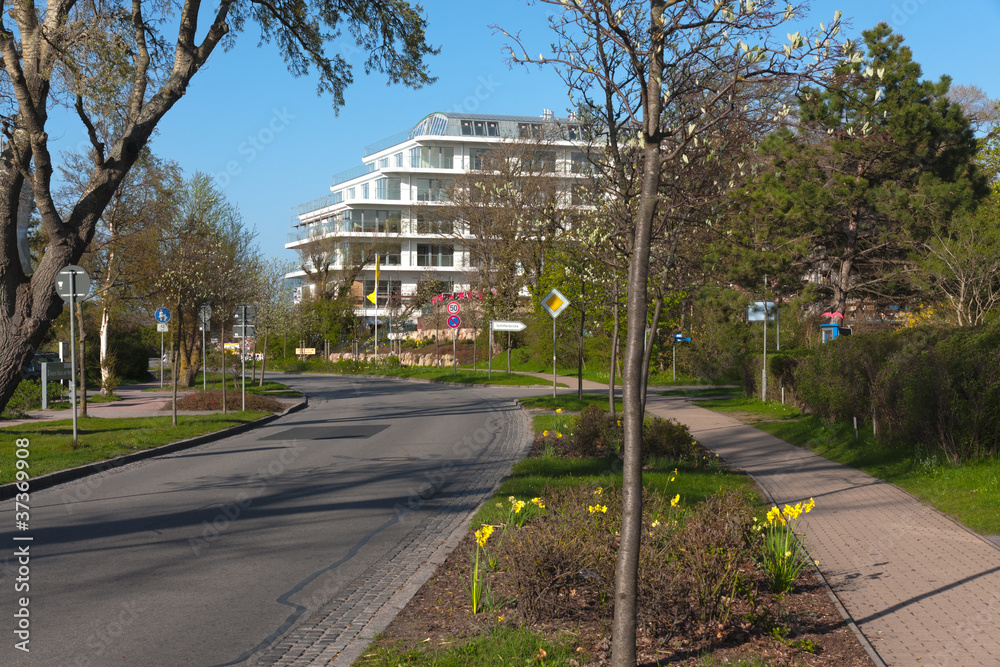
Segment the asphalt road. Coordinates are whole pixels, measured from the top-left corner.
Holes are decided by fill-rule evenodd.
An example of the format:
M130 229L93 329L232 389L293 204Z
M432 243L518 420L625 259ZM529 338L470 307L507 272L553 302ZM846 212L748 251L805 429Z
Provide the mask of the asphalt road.
M397 544L407 531L432 517L434 493L467 494L469 512L489 488L463 488L463 475L511 432L504 426L521 417L508 397L530 392L317 376L288 376L286 381L309 394L309 407L251 432L31 494L29 531L15 531L15 500L0 503L0 665L76 666L133 664L142 667L239 664L265 652ZM28 597L29 653L16 649L20 597ZM16 551L28 546L30 574L25 582Z

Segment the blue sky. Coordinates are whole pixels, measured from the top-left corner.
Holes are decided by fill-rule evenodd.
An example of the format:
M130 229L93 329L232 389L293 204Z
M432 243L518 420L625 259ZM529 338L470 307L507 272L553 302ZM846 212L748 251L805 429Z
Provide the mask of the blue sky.
M347 57L355 67L355 82L346 92L346 105L335 116L329 99L316 97L314 77L291 77L273 46L258 46L252 27L230 52L216 51L206 68L196 75L186 97L167 114L152 145L156 154L179 162L189 175L199 170L213 175L231 201L239 206L246 224L256 228L263 254L294 261L297 256L283 247L290 225L290 208L328 193L332 175L361 163L363 146L406 129L429 112L458 110L483 113L540 115L545 107L564 114L568 100L563 84L552 71L508 67L501 49L506 39L488 27L495 23L521 35L541 52L551 40L545 21L549 6L529 5L523 0L460 2L453 0L425 0L429 41L442 49L429 63L438 82L419 91L386 86L384 76L364 74L362 54ZM1000 26L1000 0L964 0L960 3L941 0L819 0L812 3L810 22L829 21L838 8L853 25L845 33L852 37L884 20L905 37L928 79L949 74L955 83L977 84L992 98L1000 98L1000 76L993 32ZM70 131L63 139L77 141Z

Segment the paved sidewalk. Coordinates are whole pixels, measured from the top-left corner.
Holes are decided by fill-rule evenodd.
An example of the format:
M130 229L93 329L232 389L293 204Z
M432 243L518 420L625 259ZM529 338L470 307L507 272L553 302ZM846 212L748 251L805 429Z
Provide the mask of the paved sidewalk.
M724 415L705 410L685 400L649 395L646 409L657 416L673 418L689 426L696 439L730 463L750 474L780 505L815 498L816 509L801 519L810 553L863 634L888 666L974 667L1000 665L1000 547L951 520L895 486L813 454Z
M172 396L169 385L158 391L149 391L160 387L158 381L141 384L120 386L114 391L122 400L103 403L88 401L88 417L115 418L157 416L166 416L170 414L169 408ZM0 420L0 428L27 423L67 419L72 419L72 408L63 409L37 410L27 411L28 418L20 419ZM200 390L200 386L196 388L179 390L178 397ZM187 411L181 410L177 412L182 415L205 414L205 411ZM79 401L77 405L78 417L81 409ZM91 390L87 396L92 396L97 393Z

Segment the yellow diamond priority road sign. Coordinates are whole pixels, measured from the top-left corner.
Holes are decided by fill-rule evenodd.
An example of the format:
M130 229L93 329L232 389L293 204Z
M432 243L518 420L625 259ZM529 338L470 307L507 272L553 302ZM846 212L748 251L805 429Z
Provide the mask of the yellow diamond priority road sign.
M557 318L570 303L568 299L557 289L553 288L541 301L542 306L546 309L553 318Z

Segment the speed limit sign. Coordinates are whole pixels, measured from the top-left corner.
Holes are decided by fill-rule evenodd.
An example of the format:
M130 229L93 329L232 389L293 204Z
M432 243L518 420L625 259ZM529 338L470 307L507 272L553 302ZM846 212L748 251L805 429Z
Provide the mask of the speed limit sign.
M456 315L460 312L461 308L460 304L456 301L450 301L447 305L447 312L452 315Z

